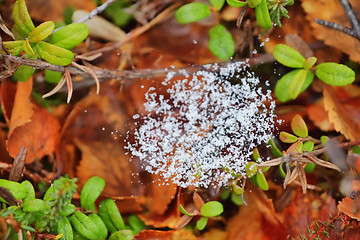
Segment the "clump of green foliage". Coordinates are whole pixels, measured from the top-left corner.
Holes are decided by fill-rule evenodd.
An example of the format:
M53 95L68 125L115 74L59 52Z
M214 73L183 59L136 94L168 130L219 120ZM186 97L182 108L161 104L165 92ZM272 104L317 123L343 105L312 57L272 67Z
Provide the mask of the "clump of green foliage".
M0 212L0 217L5 218L14 219L18 224L17 229L9 225L5 239L17 239L20 233L25 237L27 232L33 234L45 231L52 234L57 235L57 239L71 240L74 239L86 239L95 240L106 239L110 233L109 239L113 240L117 239L126 240L130 240L145 227L144 223L135 215L128 217L128 225L125 224L116 204L112 199L108 198L102 201L97 207L95 202L105 187L105 180L96 176L89 179L85 184L81 192L80 199L81 208L77 208L71 201L73 195L76 191L77 187L76 183L77 179L70 179L67 177L61 177L53 182L44 195L43 199L35 198L35 191L33 185L28 181L24 181L19 183L3 179L0 179L0 186L10 192L12 197L6 197L7 201L2 197L0 200L3 203ZM9 200L14 198L15 202Z

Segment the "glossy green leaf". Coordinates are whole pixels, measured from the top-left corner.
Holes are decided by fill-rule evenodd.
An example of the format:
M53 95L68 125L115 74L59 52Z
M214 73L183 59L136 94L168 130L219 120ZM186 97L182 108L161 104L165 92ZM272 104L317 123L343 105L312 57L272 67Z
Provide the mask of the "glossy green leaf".
M66 217L61 217L61 218L57 220L57 234L61 234L62 232L63 236L62 235L61 240L72 240L74 239L73 230L69 221Z
M106 239L108 234L108 230L105 224L99 215L95 213L90 213L88 217L96 224L96 227L98 238L100 240Z
M30 199L25 201L24 200L23 207L23 211L28 212L34 212L41 211L46 209L46 205L44 201L40 199Z
M257 166L255 162L247 162L245 166L246 176L250 178L251 177L255 175L257 171Z
M227 60L231 57L232 57L235 51L235 46L234 41L231 34L230 33L224 26L219 24L219 25L212 27L209 31L209 48L213 54L217 57L222 60Z
M310 141L306 141L305 143L304 141L303 147L303 151L305 151L309 152L313 151L314 147L314 142Z
M102 201L101 202L99 206L99 214L102 219L110 232L115 232L118 230L125 229L125 225L121 215L117 206L113 200L109 198Z
M34 74L35 70L34 68L29 66L22 65L18 67L18 68L15 72L13 76L16 81L20 81L24 82L26 81Z
M300 93L301 91L301 89L305 82L308 70L302 69L300 71L295 74L291 80L287 90L289 95L292 99L296 99Z
M285 132L280 132L280 136L279 137L282 142L287 143L293 143L297 141L298 139L299 138L289 133Z
M303 68L307 70L309 70L313 67L317 60L317 58L315 57L311 57L307 59L306 59L303 65Z
M27 36L29 35L31 31L35 29L35 27L31 19L26 6L25 0L17 0L14 5L13 7L13 11L12 12L13 18L18 30L23 34Z
M46 21L48 22L44 22L38 26L29 34L28 39L32 42L38 42L43 40L49 36L53 31L55 27L55 23L52 21Z
M45 81L49 83L55 84L59 83L61 79L63 74L60 72L53 71L46 69L44 75Z
M308 129L306 124L302 117L298 114L297 114L292 118L291 123L291 128L295 135L300 136L298 137L304 138L308 136Z
M316 164L314 163L307 163L305 167L304 168L305 172L310 173L312 173L314 170L316 166Z
M66 26L58 30L54 33L51 36L48 41L50 43L63 48L67 49L71 49L78 45L78 44L84 40L85 40L89 33L89 29L88 28L85 24L81 23L74 23Z
M258 25L263 28L268 29L272 27L272 23L269 11L267 5L267 1L265 0L261 0L260 4L255 8L255 15Z
M96 223L83 213L78 211L75 211L73 215L70 218L71 225L82 235L87 238L91 240L100 240L98 235L98 231Z
M115 232L113 234L112 233L108 240L132 240L134 237L133 233L129 230L122 230Z
M283 153L281 151L276 145L273 139L271 138L268 143L270 145L272 154L276 157L282 157L283 155Z
M197 221L196 225L197 229L201 231L206 227L208 219L207 217L202 217Z
M180 24L185 24L199 21L208 17L211 13L210 7L207 5L202 3L196 2L195 2L184 5L177 10L175 14L175 17Z
M355 80L355 72L350 68L344 65L335 63L324 63L317 65L315 72L316 76L321 80L326 83L330 85L337 86L343 86L347 85L351 83Z
M23 200L23 201L35 199L35 190L32 184L27 180L26 180L21 183L22 187L23 185L27 190L27 195Z
M252 155L254 160L258 163L262 161L258 148L254 148L253 153Z
M26 39L28 35L25 34L18 28L16 24L14 24L11 29L11 31L14 35L15 36L15 40L22 40Z
M73 204L67 203L69 204L64 205L62 209L59 211L59 215L62 216L66 217L67 216L68 216L74 212L75 212L76 208L77 207Z
M269 188L265 175L264 176L263 172L258 172L256 175L256 182L259 187L263 190L267 191Z
M283 65L288 67L295 68L303 68L304 63L305 59L299 52L292 48L284 44L277 44L274 49L273 54L274 58Z
M0 186L5 188L9 190L13 195L16 199L24 199L27 195L28 194L26 186L22 185L21 184L17 182L11 181L4 179L0 179Z
M248 4L248 5L250 8L254 8L258 6L260 5L258 4L260 4L262 0L247 0Z
M201 215L204 217L212 217L219 216L223 211L223 206L220 202L216 201L209 201L202 206L200 212L201 210Z
M127 221L130 226L133 230L134 235L138 234L139 232L145 228L145 224L144 223L137 215L133 214L127 218Z
M283 166L285 166L282 162L279 166L279 173L282 178L285 178L286 176L286 174L284 170Z
M214 7L214 9L218 11L221 10L221 9L223 6L225 2L225 0L209 0L210 4Z
M287 149L287 151L285 152L290 153L302 153L303 147L303 142L299 141L298 141L294 143Z
M23 48L28 55L33 57L34 56L36 55L33 49L30 44L29 40L27 39L24 41Z
M234 0L227 0L227 4L233 7L242 7L248 4L247 3L246 1Z
M286 74L282 77L280 78L275 87L274 93L277 98L279 101L284 102L288 101L292 99L289 94L288 92L288 88L290 84L291 81L298 72L302 71L302 69L296 69ZM313 82L314 76L312 72L308 70L306 76L305 80L300 90L299 94L305 91L311 84Z
M231 185L233 186L233 192L239 195L243 194L244 192L244 188L241 187L235 184Z
M16 41L7 41L3 42L3 45L6 50L12 55L17 56L24 51L24 42L26 42L22 40L18 40Z
M41 41L37 43L36 48L37 51L44 60L52 64L57 65L64 66L69 65L72 61L74 57L74 54L70 51L66 49L57 46L43 41Z
M244 203L241 195L235 194L236 193L231 193L231 201L235 204L239 206L242 205L244 205Z
M80 202L81 206L83 209L92 211L96 209L95 202L98 197L99 197L105 186L105 181L103 178L96 176L93 177L87 180L82 189L80 197Z

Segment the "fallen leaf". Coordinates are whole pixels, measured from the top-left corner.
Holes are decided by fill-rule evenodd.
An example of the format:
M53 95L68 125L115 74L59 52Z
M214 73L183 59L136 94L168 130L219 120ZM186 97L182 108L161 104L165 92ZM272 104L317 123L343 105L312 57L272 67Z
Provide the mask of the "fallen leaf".
M138 235L134 236L134 240L197 240L198 238L189 231L184 229L179 230L164 231L156 230L145 230L141 231Z
M212 228L202 236L205 240L228 240L228 233L225 231L218 229L214 228Z
M334 124L335 130L342 133L347 139L353 140L359 139L360 135L360 87L353 85L348 85L344 87L333 87L328 85L324 85L323 92L324 107L328 113L330 123Z
M307 15L306 18L310 23L314 30L314 35L317 39L322 40L327 44L340 50L349 55L350 59L359 63L360 59L360 41L344 33L331 29L325 27L314 22L314 18L330 21L347 26L347 27L351 27L349 21L343 8L338 0L329 0L325 1L321 0L302 0L302 6L305 11ZM355 0L349 0L356 13L360 8L360 2Z
M360 213L359 209L357 209L355 204L355 200L350 198L351 197L347 197L340 201L337 207L339 211L349 216L354 219L360 220Z
M23 146L26 146L27 152L26 163L28 164L49 154L55 151L55 146L57 142L59 134L60 129L60 125L57 119L53 115L49 113L47 109L36 107L32 116L29 122L13 130L12 134L8 136L7 145L7 149L10 155L10 156L14 158Z
M14 101L16 92L16 83L9 79L3 79L0 86L0 90L1 106L4 118L8 124L10 122L11 114L14 105Z
M309 118L313 123L316 127L320 128L322 131L327 132L332 131L334 130L334 126L330 122L327 111L325 110L323 101L321 98L321 101L317 101L313 104L308 105L307 108L307 114Z

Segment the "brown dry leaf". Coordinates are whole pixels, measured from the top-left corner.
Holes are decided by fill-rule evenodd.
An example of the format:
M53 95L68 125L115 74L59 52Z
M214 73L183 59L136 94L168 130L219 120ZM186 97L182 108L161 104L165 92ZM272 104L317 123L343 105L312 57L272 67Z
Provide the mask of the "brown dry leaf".
M344 87L335 87L324 85L323 92L324 107L328 113L330 122L334 124L335 130L342 133L346 138L353 141L360 138L360 87L353 85L348 85Z
M30 0L27 5L31 18L40 22L45 21L63 21L63 12L67 6L71 6L76 9L80 9L88 11L91 11L96 8L95 2L91 0L79 0L75 1L69 0L60 0L62 1L54 0Z
M11 111L11 113L9 112L9 108L5 106L8 106L12 104L7 103L6 100L11 100L11 97L2 100L2 104L6 110L7 114L6 114L9 118L8 126L9 128L9 136L11 136L12 132L17 128L29 122L31 117L33 114L33 109L32 104L30 100L31 92L32 92L33 78L31 77L28 81L24 82L17 82L16 86L16 90ZM6 90L6 86L2 86L2 91L8 91L14 90L11 88ZM5 94L12 96L11 92L10 94Z
M324 107L323 101L321 98L321 101L318 101L313 104L307 106L307 114L309 118L313 123L316 127L320 128L321 130L325 132L332 131L334 130L334 128L333 124L331 124L327 113Z
M290 203L287 206L284 211L277 213L277 215L286 228L288 239L294 238L298 238L300 234L307 235L307 228L315 229L315 220L326 221L330 220L330 215L335 216L337 212L335 201L332 197L325 194L319 196L311 192L303 195L301 191L297 191L292 195Z
M191 232L184 229L180 229L182 230L163 231L155 230L146 230L142 231L137 235L134 238L134 240L197 240L198 238L191 233Z
M205 240L228 240L228 233L225 231L220 230L215 228L212 228L202 236Z
M360 41L350 36L335 30L330 29L320 25L314 22L314 18L330 21L344 25L350 27L350 24L345 12L341 6L338 0L302 0L302 6L307 14L306 18L310 23L314 30L314 35L317 39L322 40L327 44L340 50L349 55L351 60L358 62L360 61ZM355 12L360 10L360 1L356 0L349 0Z
M3 114L4 117L7 123L9 123L11 117L11 113L13 108L16 91L16 83L9 79L3 79L0 86L0 92L1 106Z
M360 213L359 209L356 209L355 202L355 200L350 198L351 197L347 197L340 201L337 207L339 211L349 216L354 219L360 220Z
M251 192L247 194L248 198L247 200L248 206L240 207L239 212L233 217L229 220L226 227L226 232L229 234L227 239L232 240L242 239L265 240L286 239L286 229L277 216L274 209L273 205L272 200L268 199L263 192L252 186Z
M57 142L59 134L60 129L60 125L57 119L53 115L49 113L47 109L36 107L34 113L31 118L29 123L16 128L8 138L7 143L7 149L11 157L15 157L22 147L26 145L27 151L26 163L28 164L49 154L55 151L55 146Z

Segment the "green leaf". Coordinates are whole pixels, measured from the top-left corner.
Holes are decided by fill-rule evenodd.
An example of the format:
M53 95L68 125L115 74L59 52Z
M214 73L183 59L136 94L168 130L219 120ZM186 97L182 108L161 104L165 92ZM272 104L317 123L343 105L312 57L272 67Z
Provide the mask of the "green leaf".
M252 155L254 160L259 163L260 162L262 161L258 148L254 148L253 153Z
M305 143L304 141L303 147L303 151L305 151L309 152L313 151L314 147L314 142L310 141L306 141Z
M18 41L7 41L3 42L3 45L6 50L12 55L16 56L23 52L24 50L23 46L25 41L21 40L16 40Z
M291 98L288 92L288 88L289 86L291 81L297 73L301 71L303 69L296 69L286 74L280 78L275 87L274 93L275 95L279 100L279 101L284 102L291 100ZM308 70L306 76L305 80L300 90L299 94L305 91L311 84L313 82L314 76L312 72Z
M324 63L317 65L315 72L316 76L321 80L326 83L330 85L337 86L343 86L347 85L351 83L355 80L355 72L350 68L344 65L335 63Z
M307 73L308 70L303 69L301 70L295 74L291 80L287 90L289 95L292 99L296 99L299 94L300 94L302 86L304 85L306 79Z
M209 201L202 206L200 212L201 210L201 215L204 217L212 217L219 216L223 211L223 206L220 202L216 201Z
M199 21L208 17L211 13L210 7L207 5L202 3L195 2L184 5L177 10L175 14L175 17L180 24L185 24Z
M276 145L273 139L271 138L268 143L271 147L272 154L276 157L282 157L283 155L281 151Z
M49 36L51 34L55 27L55 23L52 21L48 21L43 23L38 26L29 34L28 39L32 42L38 42L43 40Z
M108 240L132 240L134 237L133 233L129 230L122 230L115 232L113 234L112 233Z
M75 211L73 215L69 219L73 227L82 235L87 238L91 240L99 240L98 230L97 227L96 223L83 213L78 211Z
M66 217L61 217L61 218L57 220L57 234L61 234L62 232L63 236L62 235L61 240L73 240L74 238L73 231L71 225L69 221Z
M248 5L250 8L254 8L258 6L261 2L263 0L247 0L248 4Z
M34 74L35 70L34 68L29 66L21 65L21 67L20 65L16 71L13 76L16 81L20 81L24 82L26 81Z
M62 208L59 212L59 215L62 216L66 217L67 216L68 216L74 212L75 212L76 208L77 207L73 204L67 203L65 206L64 204Z
M279 166L279 173L282 178L286 178L286 174L283 167L283 163L282 162Z
M25 0L17 0L14 5L13 7L13 11L12 12L13 18L18 30L23 34L27 36L29 35L31 31L35 29L35 27L31 19L26 6Z
M42 41L41 41L37 43L36 48L36 49L40 55L41 58L50 63L56 65L64 66L69 65L72 61L74 57L74 54L70 51L64 48Z
M305 171L305 172L309 173L313 172L316 166L316 164L314 163L307 163L304 169Z
M139 232L145 228L145 224L144 223L137 215L133 214L127 218L127 221L130 226L133 230L134 235L138 234Z
M230 33L224 26L219 24L219 25L212 27L209 31L209 48L213 54L217 57L222 60L227 60L231 57L232 57L235 51L235 48L234 41L231 34Z
M180 203L178 206L179 211L185 215L189 216L193 216L194 215L186 211L186 210Z
M280 136L279 137L282 142L287 143L293 143L297 141L298 139L297 137L289 133L285 132L280 132Z
M241 187L235 184L231 185L233 186L233 192L236 194L240 195L244 193L244 188Z
M321 136L320 139L322 145L326 145L326 144L329 139L329 137L325 136Z
M24 200L23 207L23 211L28 212L35 212L42 211L46 209L46 205L44 201L40 199L30 199L25 201Z
M21 185L21 184L17 182L11 181L4 179L0 179L0 186L5 188L9 190L13 195L16 199L24 199L27 195L28 194L27 189L24 185Z
M50 43L63 48L67 49L71 49L78 45L81 42L87 37L89 33L89 29L88 28L85 24L81 23L74 23L66 26L58 30L54 33L51 36L48 41Z
M55 84L59 83L61 79L63 74L60 72L53 71L46 69L45 71L44 78L45 76L45 81L49 83Z
M269 188L267 181L264 174L263 175L263 171L262 173L261 171L257 173L256 176L256 181L258 186L263 190L267 191Z
M105 186L105 181L103 178L96 176L93 177L87 180L82 189L80 197L80 202L81 206L83 209L92 211L96 209L95 202L98 197L99 197Z
M274 58L283 65L288 67L295 68L303 68L304 63L305 59L299 52L292 48L284 44L279 44L275 46L273 53Z
M102 201L101 202L99 206L99 214L102 219L110 232L116 232L116 231L121 229L125 229L125 225L121 215L118 208L116 204L112 199L109 198Z
M28 200L35 199L35 191L33 185L27 180L26 180L21 183L22 187L23 185L27 190L27 195L24 199L24 201Z
M249 177L249 178L255 175L257 171L257 166L255 162L247 162L245 166L245 169L247 177Z
M36 55L30 44L29 40L27 39L24 41L23 48L28 55L34 57Z
M294 143L287 149L287 151L285 152L290 153L302 153L303 147L303 142L299 141L298 141Z
M130 7L130 2L126 0L117 0L119 1L115 1L110 5L106 8L104 12L107 17L111 19L112 22L116 25L120 27L123 27L127 25L132 19L133 18L131 14L127 12L126 13L126 8Z
M206 227L208 220L208 218L206 217L202 217L197 221L196 225L197 229L201 231Z
M255 14L258 25L263 28L268 29L272 27L272 23L267 4L266 0L262 0L260 4L255 8Z
M303 68L307 70L309 70L313 67L317 60L317 58L315 57L311 57L307 59L306 59L303 65Z
M304 138L308 136L308 129L306 124L302 117L298 114L297 114L292 118L291 123L291 128L295 135L300 136L298 137Z
M91 213L88 217L96 224L96 227L98 238L100 240L107 238L108 232L108 230L105 224L99 215L95 213Z
M246 5L247 5L247 4L246 0L245 2L237 0L227 0L228 5L232 6L233 7L242 7Z
M234 193L235 192L231 193L231 201L235 204L239 206L242 205L244 205L242 198L242 196Z
M215 8L214 9L218 11L221 10L221 9L223 6L225 2L225 0L209 0L211 5Z

